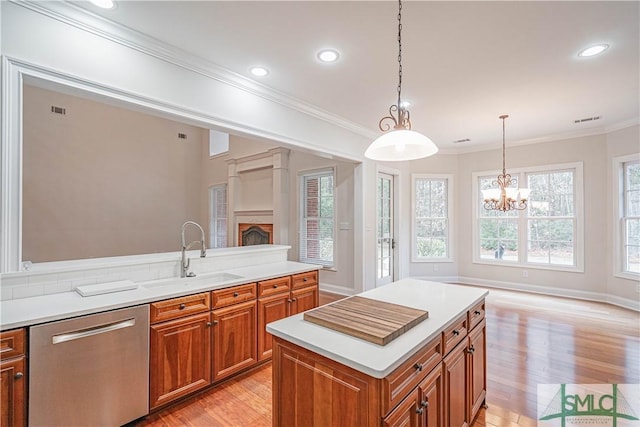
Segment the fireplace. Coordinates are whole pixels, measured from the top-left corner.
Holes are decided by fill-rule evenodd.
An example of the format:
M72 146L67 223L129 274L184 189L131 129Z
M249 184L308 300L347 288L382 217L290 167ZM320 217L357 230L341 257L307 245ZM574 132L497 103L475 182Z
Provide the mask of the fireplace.
M244 246L264 244L273 244L273 224L238 223L238 246Z

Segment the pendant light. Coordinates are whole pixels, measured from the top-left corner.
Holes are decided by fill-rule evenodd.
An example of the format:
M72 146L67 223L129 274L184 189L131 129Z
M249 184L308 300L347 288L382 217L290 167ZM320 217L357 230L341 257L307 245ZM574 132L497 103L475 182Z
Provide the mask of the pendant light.
M499 187L497 188L482 190L484 201L484 208L487 210L495 210L504 212L512 210L521 210L526 209L528 196L531 190L524 188L520 189L516 187L510 187L517 184L517 180L506 173L505 148L505 119L510 116L506 115L499 116L503 123L502 161L503 167L502 172L492 184Z
M386 161L402 161L423 158L438 153L438 147L427 137L417 132L411 130L411 124L409 111L405 107L401 99L402 71L402 46L401 39L402 21L402 1L398 0L398 33L397 37L399 50L398 51L399 77L397 89L398 98L397 103L389 108L389 115L382 118L379 123L379 129L385 133L372 142L365 152L365 156L373 160ZM393 122L393 130L389 124Z

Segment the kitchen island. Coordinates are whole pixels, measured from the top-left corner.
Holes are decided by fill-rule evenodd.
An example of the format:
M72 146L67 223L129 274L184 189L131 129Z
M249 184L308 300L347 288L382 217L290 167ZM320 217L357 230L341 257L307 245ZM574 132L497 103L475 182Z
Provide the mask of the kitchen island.
M486 391L486 330L484 316L484 300L488 290L412 279L405 279L358 295L362 297L427 311L429 317L384 346L379 345L306 321L301 314L268 324L267 329L274 337L273 370L273 426L325 426L329 425L352 426L465 426L470 425L484 402Z

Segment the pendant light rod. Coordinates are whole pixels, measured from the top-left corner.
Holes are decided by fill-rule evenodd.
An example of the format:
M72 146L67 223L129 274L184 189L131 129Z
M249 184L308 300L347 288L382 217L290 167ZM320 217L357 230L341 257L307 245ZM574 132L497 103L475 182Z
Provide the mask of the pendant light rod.
M397 88L398 98L397 104L398 108L404 110L401 101L402 74L402 1L400 0L398 2L398 17L397 15L398 23L398 34L397 38L398 44L398 84Z
M498 117L503 120L502 121L502 131L503 135L502 148L503 152L502 155L503 171L503 175L506 175L506 155L505 134L505 119L509 117L508 115L502 115Z

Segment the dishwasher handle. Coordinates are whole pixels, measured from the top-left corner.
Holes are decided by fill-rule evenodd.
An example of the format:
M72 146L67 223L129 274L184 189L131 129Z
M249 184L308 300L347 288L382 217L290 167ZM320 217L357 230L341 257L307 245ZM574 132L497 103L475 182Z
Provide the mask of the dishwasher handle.
M84 338L100 334L134 326L135 324L135 318L131 318L126 320L91 327L52 336L52 344L58 344L70 341Z

